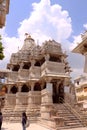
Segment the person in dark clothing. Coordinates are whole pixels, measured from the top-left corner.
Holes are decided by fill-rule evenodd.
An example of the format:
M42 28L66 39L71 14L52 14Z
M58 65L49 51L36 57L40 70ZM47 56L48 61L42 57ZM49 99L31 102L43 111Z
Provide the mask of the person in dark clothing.
M26 126L25 126L27 121L27 117L25 112L23 112L22 115L22 124L23 130L26 130Z
M0 130L1 130L2 124L3 119L2 112L0 112Z

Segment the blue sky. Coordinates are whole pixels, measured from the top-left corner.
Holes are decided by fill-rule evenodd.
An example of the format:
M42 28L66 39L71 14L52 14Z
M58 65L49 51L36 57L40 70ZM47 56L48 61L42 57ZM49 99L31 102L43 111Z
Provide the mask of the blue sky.
M44 40L53 39L61 43L63 50L66 50L69 56L68 60L73 71L72 76L72 77L76 77L78 75L83 73L84 57L80 55L71 53L72 48L76 46L76 42L82 41L81 40L80 34L84 32L87 28L87 13L86 15L87 9L87 0L82 1L82 0L35 0L26 0L23 2L20 0L10 0L9 14L6 17L6 24L4 28L0 29L0 33L2 34L3 40L3 45L5 48L5 59L2 61L0 61L0 66L1 68L5 68L7 63L9 62L10 56L12 53L17 52L19 46L20 49L23 45L24 35L27 32L31 34L33 38L37 40L38 38L40 45Z
M32 3L36 2L38 3L41 1L39 0L24 0L26 1L22 3L21 0L11 0L10 2L10 6L9 15L7 17L6 28L6 32L9 36L13 36L17 35L17 29L20 25L20 23L18 22L20 22L26 18L28 18L31 13L33 9L32 8ZM70 18L71 16L72 21L73 35L77 35L83 31L84 31L83 24L85 24L87 21L87 14L86 16L87 8L87 1L85 0L84 1L80 0L74 0L76 1L72 0L71 1L69 0L66 1L62 0L51 0L51 4L53 5L55 4L59 4L62 8L62 10L67 10L69 14Z

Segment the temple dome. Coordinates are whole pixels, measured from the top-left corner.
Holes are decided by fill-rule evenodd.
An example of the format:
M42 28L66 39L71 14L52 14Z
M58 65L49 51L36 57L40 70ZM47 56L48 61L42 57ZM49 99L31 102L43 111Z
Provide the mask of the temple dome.
M22 51L27 50L28 50L28 51L33 49L36 45L34 40L29 34L25 33L26 37L24 41L24 44L22 48L21 47L21 51L24 50Z

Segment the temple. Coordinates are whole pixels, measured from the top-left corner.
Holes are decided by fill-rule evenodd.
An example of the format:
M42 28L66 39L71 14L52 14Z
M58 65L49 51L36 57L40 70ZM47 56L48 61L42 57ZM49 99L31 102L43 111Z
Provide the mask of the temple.
M68 55L64 52L62 50L61 44L55 41L56 40L51 40L43 42L42 45L37 45L34 40L30 35L26 33L26 38L24 39L24 43L22 47L17 53L13 53L11 56L9 63L7 65L7 69L8 71L5 80L6 93L4 97L4 106L2 109L3 114L5 122L6 121L10 121L17 122L21 120L21 115L23 111L26 111L27 115L30 117L30 121L40 123L40 124L50 128L51 129L71 128L76 127L81 127L85 124L82 122L80 122L81 118L78 115L74 108L75 108L76 99L75 94L75 89L74 85L71 81L71 79L70 75L71 69L67 60ZM77 110L78 112L78 107ZM74 125L71 124L73 123Z
M34 93L38 96L40 96L40 92L46 88L50 91L52 92L52 102L54 103L58 103L60 102L59 98L65 99L64 98L64 88L65 86L69 86L70 80L70 68L66 59L67 57L67 55L62 52L61 45L55 41L53 40L46 41L41 45L43 46L36 45L34 39L32 39L30 35L25 38L23 47L17 53L13 53L11 56L10 63L7 64L7 69L11 71L10 72L7 78L6 84L8 89L8 97L10 93L12 96L10 100L15 100L12 98L15 98L14 95L17 94L17 102L20 102L22 106L23 102L24 103L26 104L31 102L29 101L27 101L28 98L26 98L27 93L31 92L31 96L35 94ZM36 100L40 97L36 97L33 102L36 104L37 103L41 103L41 101L40 100ZM8 103L14 103L13 102L8 100L7 104ZM24 97L21 95L22 93L24 96ZM16 99L15 102L16 103ZM21 101L20 100L21 98ZM18 104L15 104L16 105Z

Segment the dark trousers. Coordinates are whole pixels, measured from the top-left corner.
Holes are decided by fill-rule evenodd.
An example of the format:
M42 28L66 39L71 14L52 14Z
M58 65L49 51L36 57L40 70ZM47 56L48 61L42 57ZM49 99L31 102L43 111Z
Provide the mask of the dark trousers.
M0 130L1 130L2 122L0 122Z

